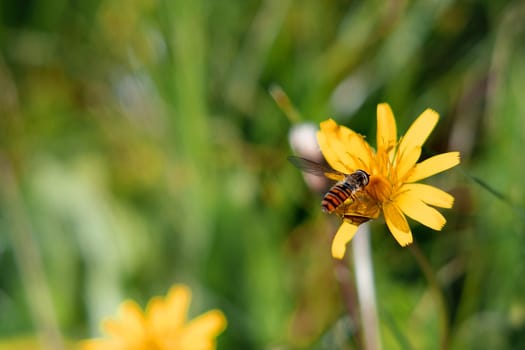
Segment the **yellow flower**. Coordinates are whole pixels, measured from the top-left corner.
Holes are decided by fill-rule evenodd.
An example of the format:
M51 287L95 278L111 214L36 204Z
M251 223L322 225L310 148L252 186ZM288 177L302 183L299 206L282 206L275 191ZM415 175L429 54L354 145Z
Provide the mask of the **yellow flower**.
M364 189L356 194L355 200L349 199L334 212L344 219L332 242L332 255L337 258L341 258L345 255L346 245L353 237L361 223L379 217L382 211L389 230L401 246L405 246L413 242L412 234L405 215L435 230L441 230L447 220L432 206L451 209L454 199L451 195L435 187L416 182L460 164L459 152L452 152L436 155L418 163L422 146L437 123L439 116L434 110L427 109L415 120L404 136L397 140L397 128L393 113L389 105L384 103L377 106L377 150L372 149L362 136L330 119L321 123L317 137L322 152L328 164L336 170L349 175L359 169L363 170L370 175L369 183Z
M158 297L151 299L144 313L134 301L128 300L120 305L120 319L108 319L103 324L103 329L110 337L106 339L98 339L83 341L81 345L81 350L210 350L216 348L216 337L226 328L226 320L222 312L218 310L209 311L188 322L186 318L191 298L191 291L186 287L179 284L171 288L166 298Z

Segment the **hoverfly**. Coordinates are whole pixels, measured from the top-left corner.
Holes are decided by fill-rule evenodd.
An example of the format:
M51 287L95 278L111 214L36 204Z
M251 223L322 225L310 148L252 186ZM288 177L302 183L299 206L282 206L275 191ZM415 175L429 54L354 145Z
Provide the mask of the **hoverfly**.
M287 158L292 164L301 170L308 173L319 176L324 176L333 180L339 180L336 184L332 186L324 196L321 203L323 212L332 213L338 208L349 198L355 199L355 194L359 191L363 190L369 182L370 175L364 171L359 169L350 174L346 174L333 169L327 165L321 164L301 157L291 156Z

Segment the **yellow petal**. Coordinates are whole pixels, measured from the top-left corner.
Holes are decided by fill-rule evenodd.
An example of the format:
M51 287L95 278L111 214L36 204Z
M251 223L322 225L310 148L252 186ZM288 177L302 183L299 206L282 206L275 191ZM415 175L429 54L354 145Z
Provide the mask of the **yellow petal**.
M183 331L167 342L165 349L210 350L214 350L216 347L216 338L226 327L226 319L221 311L217 310L212 310L194 319L185 327Z
M410 191L406 191L397 196L394 200L399 207L406 215L422 224L435 230L441 230L446 222L446 220L440 212L429 206L419 199Z
M367 170L371 155L371 151L368 145L364 140L362 136L345 127L337 125L337 123L331 119L320 123L320 130L317 134L317 138L322 153L330 166L334 169L347 174L359 169Z
M125 337L129 334L139 335L144 332L145 319L140 307L133 301L129 300L122 303L120 307L118 320L112 319L105 320L102 325L104 330L107 334L116 338L121 337Z
M359 225L355 225L345 220L339 228L333 240L331 249L333 258L341 259L345 256L346 248L347 243L351 240L357 231Z
M403 182L404 179L407 174L415 165L421 154L421 147L413 147L409 150L405 151L402 157L398 157L398 162L395 168L397 173L397 178L399 182Z
M170 331L168 325L172 324L169 316L166 312L166 304L162 297L154 297L148 302L147 311L147 328L156 336L161 336L166 333Z
M417 147L421 147L424 143L434 128L438 121L439 115L434 111L430 109L426 109L411 125L406 133L403 137L400 142L398 151L398 155L402 157L405 152L410 152L412 148Z
M119 311L119 319L108 319L102 322L102 327L111 339L107 341L114 345L113 349L129 349L131 344L142 344L147 337L146 322L143 314L139 306L134 301L128 300L121 304ZM107 344L105 340L100 341Z
M352 132L351 136L348 141L347 146L347 151L351 156L354 160L356 166L352 171L359 169L367 171L370 171L371 163L373 156L373 151L369 145L365 140L364 137L356 133Z
M394 237L401 246L406 246L413 242L413 239L411 231L407 221L405 217L398 207L393 203L387 203L383 208L384 215L386 223L390 231Z
M335 136L328 134L319 131L317 134L317 141L324 157L330 166L336 170L346 174L350 173L348 164L351 164L353 161L351 157L346 154L340 146L335 145L329 140Z
M187 314L191 300L191 292L189 288L183 285L174 285L169 291L165 300L165 309L163 312L165 313L165 317L170 319L170 325L171 329L175 329L181 326L185 322L187 318Z
M383 151L387 152L392 151L395 146L397 142L397 133L396 122L392 111L390 107L387 103L383 103L377 105L377 152Z
M186 330L187 334L197 340L205 337L208 338L215 337L223 331L226 327L227 323L226 319L224 315L221 311L217 310L212 310L205 313L194 319L187 325Z
M331 122L336 123L332 120L329 120L321 123L321 129L317 134L317 140L322 153L329 165L334 169L343 173L350 173L352 166L355 166L354 161L346 151L343 143L338 140L338 133L332 128L334 127Z
M448 152L431 157L422 162L417 164L409 174L405 182L414 182L431 176L446 170L455 166L460 163L460 156L459 152Z
M454 197L446 192L436 187L424 184L416 183L406 184L401 187L399 191L401 192L406 190L411 191L412 194L427 204L443 208L452 208L454 201Z
M82 350L124 350L125 348L123 345L111 340L95 339L93 340L89 340L81 341L79 344L79 349Z

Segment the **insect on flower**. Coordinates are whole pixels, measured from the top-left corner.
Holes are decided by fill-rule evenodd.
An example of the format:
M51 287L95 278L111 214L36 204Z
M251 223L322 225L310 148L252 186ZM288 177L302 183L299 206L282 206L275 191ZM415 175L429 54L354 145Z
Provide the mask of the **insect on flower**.
M322 208L324 212L331 213L340 207L349 199L353 201L357 200L356 194L360 191L362 191L369 182L370 178L369 174L364 171L359 169L350 174L346 174L333 169L327 165L325 165L300 157L290 156L288 158L291 163L299 169L311 174L319 176L324 176L330 179L338 181L335 185L332 186L324 196L321 203Z
M377 105L377 125L376 148L372 147L363 136L331 119L321 122L317 137L319 148L328 165L319 167L314 162L298 158L292 158L291 162L299 168L311 173L325 176L339 182L326 194L322 204L326 211L335 213L342 218L342 223L332 240L332 256L340 259L344 257L346 246L362 223L379 218L382 214L389 230L401 246L407 246L414 241L407 217L412 219L436 231L440 231L446 223L445 217L435 208L449 208L453 207L454 197L441 189L418 182L460 164L460 153L454 151L435 155L422 161L418 162L422 152L422 147L439 120L439 114L431 109L427 109L417 117L402 137L398 137L396 122L393 112L387 103Z

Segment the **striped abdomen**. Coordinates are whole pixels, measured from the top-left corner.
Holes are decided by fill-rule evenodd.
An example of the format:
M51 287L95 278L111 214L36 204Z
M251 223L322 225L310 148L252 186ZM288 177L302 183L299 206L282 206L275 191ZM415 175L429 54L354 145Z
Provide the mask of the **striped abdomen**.
M347 176L343 182L338 183L331 188L326 194L323 199L321 204L323 211L330 213L335 210L345 202L348 198L353 197L356 192L364 188L368 184L369 180L369 175L365 171L361 170L357 170L357 171Z
M358 186L352 185L347 182L343 182L335 185L326 193L321 203L323 211L328 212L328 213L332 212L345 202L348 198L352 196L359 188Z

